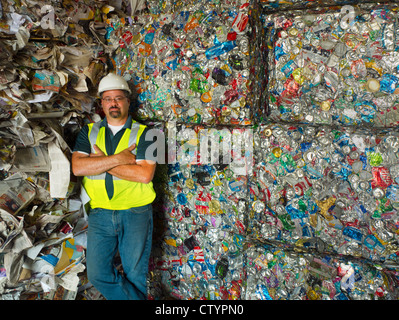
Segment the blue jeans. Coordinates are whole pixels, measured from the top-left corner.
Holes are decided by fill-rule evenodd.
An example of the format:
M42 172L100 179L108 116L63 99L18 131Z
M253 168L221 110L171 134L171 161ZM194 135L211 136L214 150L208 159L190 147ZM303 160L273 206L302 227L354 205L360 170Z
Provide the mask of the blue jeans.
M87 244L87 254L86 261L88 278L95 288L108 300L144 300L147 296L147 278L149 261L152 243L152 232L153 228L152 205L150 204L145 206L123 210L110 210L98 208L91 209L89 213L88 223ZM116 269L113 264L114 258L118 250L121 260L125 276L121 275Z

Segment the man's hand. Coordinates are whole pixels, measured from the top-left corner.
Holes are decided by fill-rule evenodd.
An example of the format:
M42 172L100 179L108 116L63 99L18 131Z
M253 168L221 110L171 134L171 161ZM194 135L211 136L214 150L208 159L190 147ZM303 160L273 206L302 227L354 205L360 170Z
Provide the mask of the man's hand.
M122 164L136 164L136 157L132 152L136 147L136 145L134 143L133 145L123 150L119 153L117 154Z
M120 152L121 153L116 154L121 165L130 164L136 164L136 157L132 152L136 147L135 143L133 145L127 148ZM93 157L106 156L104 152L95 144L94 144L93 148L95 152L90 154L90 157Z
M96 144L94 144L93 148L95 152L96 153L91 153L90 156L91 157L105 156L105 153L101 151Z

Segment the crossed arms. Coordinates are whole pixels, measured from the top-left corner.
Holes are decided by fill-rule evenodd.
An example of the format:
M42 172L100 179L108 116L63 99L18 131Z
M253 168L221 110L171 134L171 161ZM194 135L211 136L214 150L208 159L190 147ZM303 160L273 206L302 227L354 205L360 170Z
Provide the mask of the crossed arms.
M83 176L96 175L107 172L114 176L124 180L132 181L147 184L152 181L155 172L156 164L154 161L146 160L138 160L136 163L136 156L130 152L135 149L136 145L133 145L117 154L106 156L95 144L94 146L95 153L87 154L79 152L74 152L72 155L72 170L75 176Z

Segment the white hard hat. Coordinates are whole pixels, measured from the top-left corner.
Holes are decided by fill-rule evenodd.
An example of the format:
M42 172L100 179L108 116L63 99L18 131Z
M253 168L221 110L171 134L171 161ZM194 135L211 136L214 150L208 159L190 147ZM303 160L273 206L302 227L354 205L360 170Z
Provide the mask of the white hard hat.
M99 95L105 91L112 90L125 90L131 93L131 91L126 80L124 78L113 73L109 73L107 76L103 77L99 84L98 91Z

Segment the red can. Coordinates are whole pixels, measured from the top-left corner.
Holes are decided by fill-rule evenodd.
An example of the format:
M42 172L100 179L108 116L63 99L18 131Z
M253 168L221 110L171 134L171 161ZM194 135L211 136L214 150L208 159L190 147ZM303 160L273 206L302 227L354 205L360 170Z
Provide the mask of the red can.
M126 31L122 36L122 37L119 42L120 47L123 48L124 48L130 44L132 40L133 36L133 35L130 31Z
M249 18L247 14L240 12L239 12L234 21L233 22L232 29L239 33L244 31L247 25Z
M390 175L389 169L388 169L384 167L373 167L372 169L372 173L373 179L371 183L372 187L374 188L379 187L384 189L391 185L392 183L392 179Z

